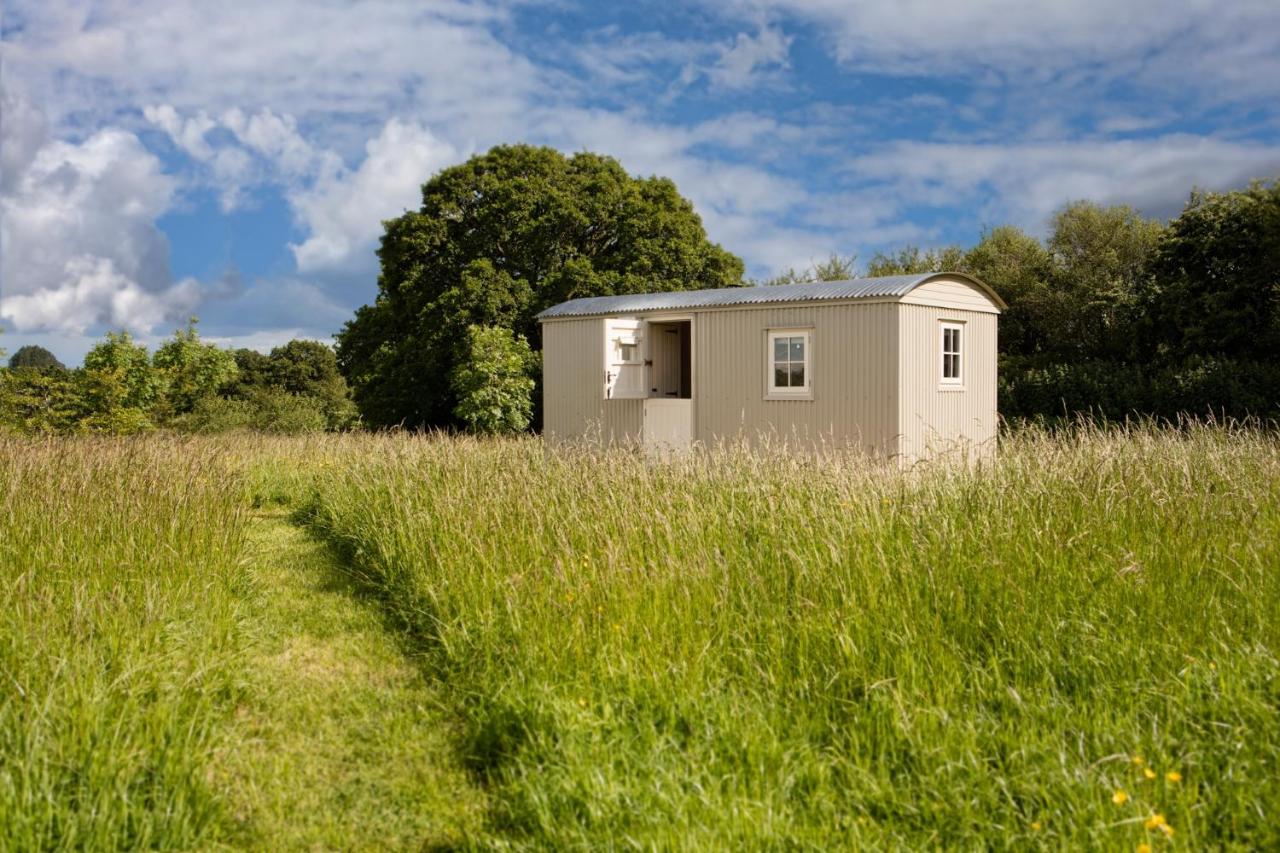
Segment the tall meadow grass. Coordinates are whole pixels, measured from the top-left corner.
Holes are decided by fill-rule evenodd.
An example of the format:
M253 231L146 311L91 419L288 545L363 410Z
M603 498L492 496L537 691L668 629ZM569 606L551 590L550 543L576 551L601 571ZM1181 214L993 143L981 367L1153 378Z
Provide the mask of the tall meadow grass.
M154 437L136 440L0 440L0 690L0 850L186 848L208 845L232 824L209 774L219 750L229 748L227 724L243 686L241 618L238 607L246 513L241 489L212 445Z
M659 465L628 453L547 453L537 442L365 436L332 441L305 513L420 638L428 666L450 688L472 770L491 787L490 839L542 847L925 847L1076 846L1133 849L1136 844L1280 848L1280 443L1274 433L1232 427L1130 428L1019 433L1005 441L995 462L972 470L926 465L898 472L855 458L807 459L724 450Z

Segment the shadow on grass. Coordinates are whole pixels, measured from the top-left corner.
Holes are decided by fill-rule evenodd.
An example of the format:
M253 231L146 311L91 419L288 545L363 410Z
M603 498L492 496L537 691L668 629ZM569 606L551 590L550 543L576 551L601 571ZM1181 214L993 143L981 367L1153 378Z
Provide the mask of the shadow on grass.
M322 522L314 505L305 504L279 514L304 531L309 538L327 548L333 559L326 568L319 590L348 596L376 608L383 630L394 638L400 652L431 683L440 687L442 695L450 690L450 668L441 661L437 615L420 600L407 608L394 589L381 582L375 574L361 570L359 552L350 541L334 533ZM442 698L433 703L457 729L451 735L452 757L465 770L473 783L487 789L499 782L502 772L530 740L532 731L541 724L524 712L499 703L486 702L475 697L462 697L453 700ZM491 807L487 811L489 829L498 831L501 823ZM447 850L448 846L425 849Z

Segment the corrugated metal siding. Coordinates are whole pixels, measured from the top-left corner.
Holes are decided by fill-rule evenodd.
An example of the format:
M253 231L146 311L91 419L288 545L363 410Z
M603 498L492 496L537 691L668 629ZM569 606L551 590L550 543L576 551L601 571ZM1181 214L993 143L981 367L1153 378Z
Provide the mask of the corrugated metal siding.
M604 321L597 318L546 323L542 327L543 349L543 373L544 433L552 440L569 440L587 437L598 438L606 442L619 442L639 439L643 400L603 400L604 342Z
M639 442L643 424L643 411L644 399L622 399L620 400L602 400L601 438L604 442L612 444Z
M980 456L993 452L997 427L997 314L938 307L903 304L897 306L901 379L898 409L901 456L907 461L963 449ZM940 390L941 366L941 341L940 322L961 320L965 325L963 352L964 390Z
M878 303L744 309L698 312L694 319L694 438L706 444L742 438L756 443L767 435L812 445L861 448L889 455L896 450L897 418L897 304ZM765 400L767 329L812 327L812 400Z

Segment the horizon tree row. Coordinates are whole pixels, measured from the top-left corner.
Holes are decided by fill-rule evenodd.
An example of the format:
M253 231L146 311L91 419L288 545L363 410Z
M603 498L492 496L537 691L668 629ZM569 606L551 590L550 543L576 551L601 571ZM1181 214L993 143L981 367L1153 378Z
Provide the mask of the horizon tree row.
M212 432L241 429L291 433L354 428L359 419L345 381L339 372L332 348L318 341L293 340L264 354L248 349L228 350L200 339L194 318L151 353L127 332L109 332L87 352L82 368L68 369L44 347L24 346L13 354L6 369L0 369L0 430L30 435L64 433L130 434L165 428L188 432Z

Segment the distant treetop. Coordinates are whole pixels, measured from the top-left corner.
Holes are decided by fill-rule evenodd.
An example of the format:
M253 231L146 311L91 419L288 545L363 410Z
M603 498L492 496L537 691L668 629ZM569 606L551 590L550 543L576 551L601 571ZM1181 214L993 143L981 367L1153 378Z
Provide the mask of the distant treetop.
M66 367L52 352L45 348L37 345L27 345L18 349L9 360L9 367L13 369L23 368L46 369L57 369L62 370Z

